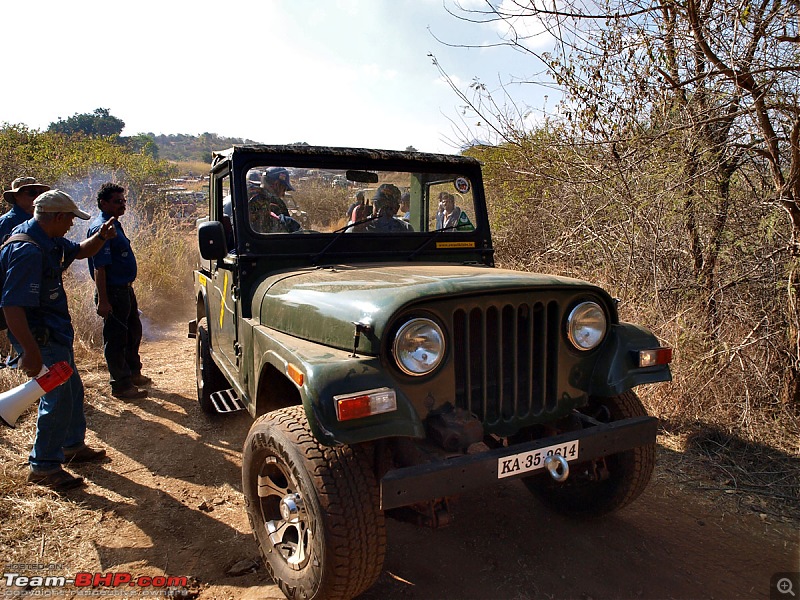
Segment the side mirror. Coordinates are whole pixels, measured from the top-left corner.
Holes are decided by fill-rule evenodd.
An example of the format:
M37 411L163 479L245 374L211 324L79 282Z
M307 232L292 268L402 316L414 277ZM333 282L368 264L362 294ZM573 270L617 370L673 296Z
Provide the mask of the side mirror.
M220 221L208 221L199 224L197 230L200 253L203 259L208 260L220 260L226 257L228 251L224 226Z

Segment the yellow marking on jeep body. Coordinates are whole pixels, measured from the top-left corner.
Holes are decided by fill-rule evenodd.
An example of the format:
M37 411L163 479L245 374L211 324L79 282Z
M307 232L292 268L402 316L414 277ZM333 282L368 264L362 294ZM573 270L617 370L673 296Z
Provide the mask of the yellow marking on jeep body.
M222 294L220 307L219 322L220 329L222 329L224 316L224 312L227 293L228 281L228 272L226 271L225 273L222 290Z
M198 280L201 285L205 287L207 287L207 279L205 275L201 274L198 275Z

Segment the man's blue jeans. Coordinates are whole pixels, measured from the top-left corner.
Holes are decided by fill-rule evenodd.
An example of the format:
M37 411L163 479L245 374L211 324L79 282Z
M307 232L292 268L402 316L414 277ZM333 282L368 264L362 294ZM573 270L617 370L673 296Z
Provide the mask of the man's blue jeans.
M86 428L86 422L84 412L84 387L75 364L72 348L51 341L39 346L44 365L49 366L61 361L67 361L73 370L72 376L64 383L43 396L39 402L36 434L33 447L28 460L33 471L44 471L59 468L65 459L63 448L78 448L84 444ZM21 354L21 347L14 344L16 351Z

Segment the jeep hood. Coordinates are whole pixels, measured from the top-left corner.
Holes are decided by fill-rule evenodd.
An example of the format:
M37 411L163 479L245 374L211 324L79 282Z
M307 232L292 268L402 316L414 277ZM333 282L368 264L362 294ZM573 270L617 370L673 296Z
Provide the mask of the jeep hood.
M359 353L377 355L385 329L393 315L403 308L421 301L428 302L439 298L486 293L497 294L546 287L586 287L598 289L584 281L563 277L514 271L480 266L459 266L436 264L392 265L383 263L375 265L342 265L284 273L268 276L257 287L253 299L253 316L260 316L261 325L304 339L344 350L353 350L354 323L358 322L370 325L374 330L361 338Z

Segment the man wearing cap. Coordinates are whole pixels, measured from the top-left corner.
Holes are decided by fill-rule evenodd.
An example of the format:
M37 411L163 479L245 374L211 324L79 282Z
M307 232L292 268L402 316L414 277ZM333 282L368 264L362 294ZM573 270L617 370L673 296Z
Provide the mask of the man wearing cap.
M413 227L407 222L395 217L400 207L401 193L398 187L392 184L382 184L376 190L373 197L374 214L378 217L364 225L364 231L371 232L414 232Z
M291 217L288 208L283 199L287 191L293 191L288 170L283 167L271 167L262 174L261 185L249 198L249 208L251 225L254 230L260 232L292 232L301 229L299 223Z
M12 205L11 209L0 217L0 242L6 238L16 226L31 218L34 212L33 205L35 199L42 193L50 189L47 185L38 183L34 177L18 177L12 183L11 189L3 192L4 201Z
M88 261L90 274L95 281L97 312L104 320L103 334L105 359L109 370L112 395L124 399L139 399L147 396L147 392L138 387L153 383L151 379L141 374L142 364L139 353L142 336L142 328L136 296L132 285L137 276L137 262L130 243L119 221L126 211L125 188L113 183L103 183L97 195L97 204L101 212L90 223L86 238L92 238L112 217L117 236L105 243L102 249Z
M0 268L5 274L0 303L7 321L10 341L20 355L19 366L30 378L38 375L43 366L66 360L74 370L70 379L43 396L39 404L36 435L29 459L28 481L60 490L70 489L81 485L84 480L63 470L62 463L98 460L105 456L105 450L91 448L85 444L84 388L74 362L73 343L74 334L61 274L74 260L94 256L107 241L116 235L112 217L94 236L78 244L64 238L76 217L88 221L89 215L79 209L69 195L59 190L50 190L39 195L34 202L34 218L17 226L13 234L25 234L36 242L14 241L0 250Z

